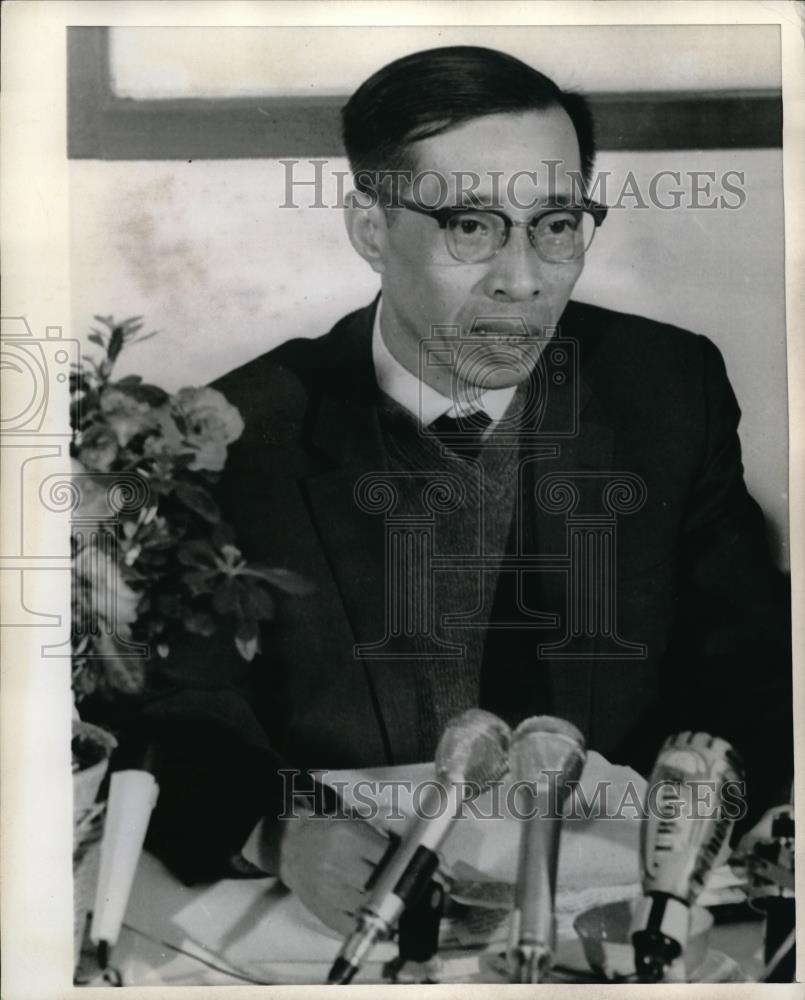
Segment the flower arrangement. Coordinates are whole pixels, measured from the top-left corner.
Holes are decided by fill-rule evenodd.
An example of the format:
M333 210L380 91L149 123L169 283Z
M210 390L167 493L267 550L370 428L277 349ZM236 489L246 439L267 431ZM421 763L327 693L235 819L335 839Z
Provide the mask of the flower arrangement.
M171 646L189 633L206 637L218 632L229 633L240 657L249 662L261 648L260 626L275 615L274 589L300 595L310 589L295 573L247 560L237 546L232 528L223 520L212 490L226 463L228 447L241 436L244 426L239 412L214 388L183 388L173 395L133 374L115 381L114 368L124 348L155 334L144 334L141 316L116 323L112 317L97 316L89 341L102 351L99 359L87 355L71 377L71 404L73 479L80 499L72 519L73 591L73 688L77 703L90 694L105 697L143 692L154 663L169 656ZM145 644L157 657L121 655L128 643ZM110 518L108 505L113 494L121 501Z

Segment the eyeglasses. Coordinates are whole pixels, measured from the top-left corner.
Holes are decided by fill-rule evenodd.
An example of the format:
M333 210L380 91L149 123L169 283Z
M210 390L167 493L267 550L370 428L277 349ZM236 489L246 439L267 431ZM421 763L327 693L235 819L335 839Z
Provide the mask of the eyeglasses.
M515 221L502 211L490 208L427 208L410 201L403 199L398 202L399 206L434 219L444 232L447 249L453 258L464 263L482 263L495 257L506 244L512 228L526 227L530 244L542 260L551 263L570 262L580 259L590 246L596 229L603 223L608 211L606 207L586 199L568 206L546 207L526 222Z

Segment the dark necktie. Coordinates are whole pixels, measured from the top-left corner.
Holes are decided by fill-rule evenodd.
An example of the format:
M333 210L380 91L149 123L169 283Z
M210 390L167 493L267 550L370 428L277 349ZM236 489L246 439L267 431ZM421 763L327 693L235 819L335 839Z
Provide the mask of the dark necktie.
M480 450L484 434L492 422L491 418L483 409L458 417L450 417L446 413L429 425L429 429L438 437L442 444L461 456L475 457Z

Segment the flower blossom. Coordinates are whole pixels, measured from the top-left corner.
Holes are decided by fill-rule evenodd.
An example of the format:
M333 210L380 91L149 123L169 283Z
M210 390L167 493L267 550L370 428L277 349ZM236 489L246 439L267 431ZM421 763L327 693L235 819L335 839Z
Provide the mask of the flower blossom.
M100 409L108 425L116 436L120 447L125 447L134 436L156 428L160 424L156 410L147 402L136 398L132 395L114 387L107 387L102 393L100 399Z
M155 424L154 428L155 432L146 438L143 445L143 454L150 456L176 456L188 451L187 445L176 423L174 415L168 405L154 409Z
M130 638L131 627L137 620L137 612L140 596L124 580L117 560L94 540L75 553L73 561L73 586L72 590L74 631L80 634L97 629L120 638Z
M117 436L109 426L95 424L82 434L82 440L78 453L81 463L88 471L108 472L117 458L119 448Z
M174 411L185 427L184 439L196 452L190 468L194 470L221 471L224 467L227 455L227 446L239 438L244 428L244 423L238 410L228 402L223 394L209 387L181 389L174 400Z

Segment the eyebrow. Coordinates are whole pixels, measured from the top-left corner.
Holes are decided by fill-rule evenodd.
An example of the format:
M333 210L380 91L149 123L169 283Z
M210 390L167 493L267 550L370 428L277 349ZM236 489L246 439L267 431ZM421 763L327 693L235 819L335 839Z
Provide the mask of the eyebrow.
M498 208L502 210L502 206L498 203L492 200L491 195L478 195L473 192L470 192L464 195L464 202L456 206L459 208Z
M467 193L463 202L449 207L452 211L479 210L490 210L506 212L505 208L498 202L493 201L489 195L483 195L479 196L474 193ZM568 195L556 194L542 201L536 202L528 207L532 212L548 211L555 208L582 208L582 204Z

